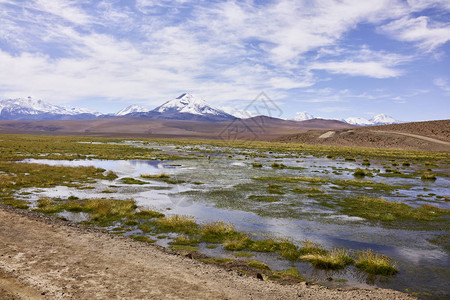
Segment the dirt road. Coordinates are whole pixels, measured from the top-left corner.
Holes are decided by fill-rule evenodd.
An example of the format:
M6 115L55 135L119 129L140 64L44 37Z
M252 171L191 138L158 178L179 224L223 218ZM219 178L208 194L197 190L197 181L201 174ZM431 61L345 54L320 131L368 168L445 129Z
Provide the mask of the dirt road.
M450 146L450 143L445 141L440 140L433 138L428 137L415 134L398 132L392 131L388 131L372 130L372 132L384 133L401 135L415 138L426 141L443 145Z
M0 299L233 299L365 299L413 299L413 297L391 290L331 290L324 287L299 284L287 286L243 276L181 256L169 253L158 247L137 242L127 238L49 218L45 216L6 207L0 205Z

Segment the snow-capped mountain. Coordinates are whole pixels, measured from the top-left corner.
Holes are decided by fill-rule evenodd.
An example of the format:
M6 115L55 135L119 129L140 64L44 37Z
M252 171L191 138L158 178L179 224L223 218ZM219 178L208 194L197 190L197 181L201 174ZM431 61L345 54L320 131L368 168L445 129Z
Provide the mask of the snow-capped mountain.
M351 117L344 119L344 121L349 124L361 126L367 126L372 125L374 124L370 121L364 118L358 117Z
M140 114L140 116L144 116L154 118L167 119L190 120L217 121L224 121L237 118L220 109L213 107L203 100L190 94L185 93L176 98L168 101L149 112Z
M295 116L291 119L297 121L301 121L310 120L315 118L314 116L306 112L297 112Z
M343 121L349 124L361 126L387 125L390 124L401 123L391 117L384 114L378 114L369 120L359 117L352 117L344 119Z
M370 123L371 122L375 125L386 125L391 124L398 123L400 122L396 120L391 117L384 114L379 114L370 119Z
M257 116L255 114L247 110L239 109L231 107L219 107L219 109L237 118L241 119L245 119L253 117Z
M150 111L150 109L145 108L141 106L135 105L131 105L121 110L114 115L117 116L122 116L134 114L139 113L145 113Z
M30 97L25 98L21 98L0 100L0 120L35 120L80 119L84 119L95 118L101 115L100 113L80 108L69 108L53 105L40 100L36 100Z

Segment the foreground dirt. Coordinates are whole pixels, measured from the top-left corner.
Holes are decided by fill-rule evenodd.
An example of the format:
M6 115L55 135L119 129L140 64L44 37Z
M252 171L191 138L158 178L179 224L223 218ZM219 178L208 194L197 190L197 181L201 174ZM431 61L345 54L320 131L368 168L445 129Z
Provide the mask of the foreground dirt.
M413 297L396 291L379 289L369 290L333 290L319 286L300 284L285 286L244 276L239 276L234 272L229 272L212 265L207 265L183 256L168 253L162 248L137 242L130 239L40 215L3 206L0 206L0 299L183 299L366 299L414 299Z

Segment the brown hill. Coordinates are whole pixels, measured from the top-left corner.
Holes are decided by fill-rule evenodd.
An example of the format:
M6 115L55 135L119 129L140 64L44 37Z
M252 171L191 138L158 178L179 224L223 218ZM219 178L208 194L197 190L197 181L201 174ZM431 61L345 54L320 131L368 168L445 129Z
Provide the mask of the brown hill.
M328 129L337 130L345 128L351 128L352 126L342 122L331 120L322 120L318 119L305 121L292 121L260 116L242 120L238 119L224 122L213 122L186 120L169 120L127 117L118 117L101 119L81 120L24 121L0 121L0 133L29 134L81 135L96 136L126 137L191 138L226 139L253 140L272 140L286 135L313 130Z
M439 151L450 152L450 120L441 120L439 121L417 122L398 124L377 126L363 127L340 130L314 130L300 133L279 138L278 141L287 142L298 142L310 144L361 147L388 148L431 151Z

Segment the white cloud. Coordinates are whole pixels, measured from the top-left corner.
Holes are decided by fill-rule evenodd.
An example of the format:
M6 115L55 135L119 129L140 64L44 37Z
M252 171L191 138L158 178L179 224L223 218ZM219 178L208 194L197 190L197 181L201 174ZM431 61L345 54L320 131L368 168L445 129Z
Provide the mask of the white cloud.
M450 92L450 84L446 79L442 78L437 78L433 81L434 83L434 84L443 90L447 92Z
M385 33L398 40L408 42L413 42L417 44L417 46L426 51L431 51L440 46L450 41L450 24L440 23L431 21L427 16L421 16L416 18L405 17L391 22L381 27L380 30Z
M319 63L314 63L309 67L313 70L325 70L331 73L338 74L344 74L354 76L366 76L376 78L387 78L400 76L402 73L402 71L385 65L381 62L372 61L364 62L359 62L348 60L344 61L331 62Z
M128 1L113 1L105 0L100 2L65 0L27 0L20 2L0 0L0 65L9 71L0 75L0 84L4 94L21 92L61 103L85 98L131 99L142 104L157 104L187 90L218 102L237 99L250 101L262 90L278 98L286 97L288 90L310 87L323 79L313 70L324 70L330 73L377 78L388 78L401 76L403 72L399 65L411 61L413 57L382 51L375 51L364 45L348 47L343 41L347 33L362 23L379 24L388 20L409 20L410 10L433 6L427 1L408 4L399 0L362 1L358 0L301 0L295 1L283 0L260 4L255 1L229 1L137 0L134 6ZM318 102L339 100L351 96L340 94L335 98L319 94L313 98ZM427 22L427 34L445 25ZM387 33L394 21L382 28ZM11 49L1 48L3 40ZM429 39L412 39L421 43Z

